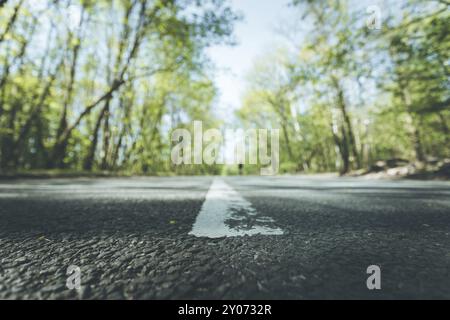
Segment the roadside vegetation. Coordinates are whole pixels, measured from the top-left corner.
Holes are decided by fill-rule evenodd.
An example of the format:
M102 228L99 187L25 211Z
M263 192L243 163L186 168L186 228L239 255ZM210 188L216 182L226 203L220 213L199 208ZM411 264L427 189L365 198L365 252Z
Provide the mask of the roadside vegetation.
M213 68L204 51L213 44L233 44L233 27L240 18L225 1L157 0L132 0L98 1L84 0L40 1L0 0L0 175L11 175L33 173L37 175L119 175L238 174L237 167L196 165L175 167L170 160L170 131L174 128L187 127L195 120L203 121L205 127L219 127L224 123L213 110L218 91L213 82ZM237 106L236 117L244 128L280 128L280 173L307 173L336 172L343 174L384 173L395 176L430 173L448 177L450 162L450 2L442 0L424 1L414 0L390 1L392 6L371 12L358 1L330 1L293 0L290 5L298 15L297 21L285 21L279 31L285 35L287 43L261 55L248 76L248 85L241 105ZM257 173L259 168L244 166L244 174Z
M286 35L287 44L272 50L261 56L248 76L248 88L238 115L245 125L259 127L279 127L281 131L281 171L360 173L390 172L392 176L436 172L448 175L450 163L450 136L449 132L450 110L450 4L446 1L387 1L389 7L368 7L357 1L306 1L294 0L291 7L298 13L298 21L284 22L279 31Z

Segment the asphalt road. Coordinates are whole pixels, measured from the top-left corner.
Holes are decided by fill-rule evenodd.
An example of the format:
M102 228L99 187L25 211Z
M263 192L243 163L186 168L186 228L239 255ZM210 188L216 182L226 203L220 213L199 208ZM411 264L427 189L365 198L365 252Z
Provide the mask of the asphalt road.
M0 182L0 299L316 299L410 299L425 298L450 299L450 182L392 181L372 181L356 178L281 176L277 177L189 177L157 178L21 180ZM367 268L372 264L381 268L381 290L367 290ZM81 290L71 290L66 287L67 270L73 264L81 269Z

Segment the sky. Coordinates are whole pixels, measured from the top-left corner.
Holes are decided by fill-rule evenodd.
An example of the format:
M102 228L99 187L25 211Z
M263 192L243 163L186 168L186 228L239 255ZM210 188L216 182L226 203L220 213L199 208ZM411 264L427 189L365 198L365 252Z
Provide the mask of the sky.
M244 16L244 20L236 24L234 34L238 44L232 47L224 45L212 47L206 52L217 68L215 75L215 83L219 91L219 96L216 103L215 110L219 117L232 124L234 111L240 107L242 95L246 86L246 76L251 69L256 59L270 52L276 47L286 44L286 37L279 32L280 28L291 26L302 22L297 20L301 16L297 10L289 6L290 0L228 0L232 8ZM382 10L384 15L389 8L393 7L399 0L357 0L352 2L351 6L357 7L364 12L364 9L371 5L378 5Z
M210 48L207 53L210 58L217 68L214 79L219 92L216 108L217 112L222 119L231 120L233 116L233 111L240 106L241 96L244 91L246 84L245 79L255 60L273 47L282 42L285 38L277 31L284 21L290 21L294 18L293 13L293 9L288 6L289 0L230 0L230 4L234 10L241 13L244 17L243 21L237 23L235 27L234 34L237 41L237 45L232 47L228 46L215 46Z

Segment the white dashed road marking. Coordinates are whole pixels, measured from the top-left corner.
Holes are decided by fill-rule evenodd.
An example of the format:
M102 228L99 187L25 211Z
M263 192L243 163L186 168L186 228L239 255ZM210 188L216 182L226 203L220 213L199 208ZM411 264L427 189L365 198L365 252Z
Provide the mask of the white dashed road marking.
M216 178L211 185L199 214L196 219L191 232L188 234L200 237L206 237L213 238L263 234L261 235L282 235L283 231L275 226L272 218L265 216L260 216L248 201L239 195L234 189L221 179Z

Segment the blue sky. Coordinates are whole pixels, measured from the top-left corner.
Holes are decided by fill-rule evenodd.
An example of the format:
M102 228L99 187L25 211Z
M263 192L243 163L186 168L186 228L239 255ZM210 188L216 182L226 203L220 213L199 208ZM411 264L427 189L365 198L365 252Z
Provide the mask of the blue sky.
M246 85L245 77L252 66L254 61L265 52L269 52L271 48L282 42L284 38L276 31L284 21L292 21L293 17L293 9L288 7L289 0L229 0L233 9L243 14L244 20L240 22L236 25L234 34L237 40L237 45L232 47L226 46L214 46L208 50L208 54L218 69L215 73L215 82L220 92L219 93L216 109L221 117L231 120L233 110L239 107L242 94Z

